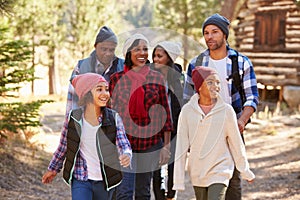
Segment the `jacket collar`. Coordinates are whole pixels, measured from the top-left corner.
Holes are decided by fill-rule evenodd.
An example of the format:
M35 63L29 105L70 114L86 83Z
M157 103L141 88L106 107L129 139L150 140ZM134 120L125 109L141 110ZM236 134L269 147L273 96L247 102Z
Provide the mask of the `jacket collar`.
M112 122L110 116L109 118L110 114L112 114L111 110L109 110L109 109L105 107L104 109L103 107L103 117L102 121L103 119L102 124L102 126L108 126L112 125Z
M196 92L191 98L189 102L187 103L189 104L198 112L199 112L203 115L204 115L203 111L201 109L198 104L199 96L198 92L197 94ZM223 110L225 106L225 102L223 100L220 96L221 95L218 95L218 99L216 104L212 109L210 113L207 114L210 115L213 113L218 112Z
M108 126L112 125L112 122L109 116L110 116L111 113L112 115L112 111L105 107L104 109L103 107L103 113L102 126ZM83 110L83 108L79 108L72 111L73 114L72 115L75 120L76 118L76 121L81 122L82 118Z

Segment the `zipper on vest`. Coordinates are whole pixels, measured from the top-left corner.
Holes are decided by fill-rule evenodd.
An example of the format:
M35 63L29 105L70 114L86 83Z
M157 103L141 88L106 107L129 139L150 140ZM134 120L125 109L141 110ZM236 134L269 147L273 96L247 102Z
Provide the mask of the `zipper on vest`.
M77 153L76 151L74 162L72 166L72 168L70 172L70 176L68 182L68 184L70 184L72 179L72 177L74 170L76 162L77 155L79 151L79 147L77 151ZM81 141L80 139L79 146L80 146Z
M99 140L98 131L97 132L97 151L99 155L98 155L100 159L100 163L101 161L100 165L102 169L102 171L104 174L103 173L102 177L106 184L106 189L108 192L110 188L109 187L107 177L105 173L104 165L104 161L103 156L101 150L101 148Z

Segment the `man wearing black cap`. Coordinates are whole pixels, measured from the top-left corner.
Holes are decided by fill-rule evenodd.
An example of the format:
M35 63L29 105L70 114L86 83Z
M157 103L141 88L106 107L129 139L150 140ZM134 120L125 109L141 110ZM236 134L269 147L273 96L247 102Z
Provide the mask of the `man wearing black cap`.
M89 57L79 60L77 65L72 72L71 77L75 75L82 74L90 72L97 73L101 75L109 82L110 80L110 76L114 73L123 70L124 63L124 59L118 58L115 54L115 50L118 43L117 37L113 31L107 26L104 26L100 28L95 40L94 47L95 48L92 52ZM67 104L67 109L66 114L68 114L69 110L77 108L77 104L78 98L74 91L74 90L71 84L69 86ZM68 115L65 116L68 117Z
M71 75L72 78L75 75L87 73L91 72L93 73L97 73L103 76L108 83L110 80L110 76L114 73L123 70L124 63L124 59L118 58L115 54L115 50L117 46L118 42L117 38L114 32L107 26L104 26L100 28L95 40L94 47L95 48L92 52L89 57L79 60ZM69 85L67 100L65 119L61 134L66 134L67 130L68 123L68 119L70 110L78 108L78 97L75 93L74 89L71 83Z
M217 71L221 81L221 88L220 95L225 102L232 105L237 115L238 127L243 138L244 129L251 116L256 110L258 103L258 92L256 78L253 66L249 58L229 47L227 41L229 34L229 27L230 23L228 19L218 14L213 14L205 20L202 26L202 30L205 41L208 48L189 63L185 84L183 97L186 103L194 93L194 84L191 77L192 70L197 66L202 66L214 68ZM233 176L229 184L226 194L226 200L240 200L242 195L240 173L236 170L234 170ZM232 72L234 72L232 68L233 64L233 57L237 58L236 64L237 64L237 75L240 83L238 87L234 84ZM245 101L241 101L244 97ZM241 90L237 89L241 87Z
M103 26L99 31L96 37L94 46L95 50L91 53L89 57L79 61L78 64L74 70L72 75L76 74L80 74L89 72L93 72L97 73L101 75L109 82L110 76L112 73L123 70L124 60L119 58L115 56L115 50L118 43L117 37L111 29L107 26Z

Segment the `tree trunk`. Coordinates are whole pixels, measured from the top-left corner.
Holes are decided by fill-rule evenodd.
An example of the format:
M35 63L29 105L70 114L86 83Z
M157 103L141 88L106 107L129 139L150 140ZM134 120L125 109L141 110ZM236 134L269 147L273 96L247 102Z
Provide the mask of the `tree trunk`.
M234 19L235 12L238 2L238 0L224 0L222 5L220 14L224 16L231 21L233 20L231 19Z
M184 27L183 34L184 35L183 38L183 48L184 54L183 59L184 57L183 62L183 70L185 71L187 67L188 63L187 59L184 58L187 58L188 52L188 45L187 36L186 38L188 31L186 27ZM186 24L188 23L188 19L189 19L188 15L188 11L187 6L185 3L184 16L184 20Z
M49 69L49 94L57 94L56 86L55 79L56 81L55 66L55 47L51 46L53 47L48 47L50 48L48 52L49 56L49 67L48 65Z
M34 62L35 58L35 47L34 38L34 34L32 37L32 45L33 43L32 48L32 55L33 55L31 60L31 64L33 69L35 68L35 60ZM32 80L31 89L32 94L34 95L35 91L34 90L34 80Z

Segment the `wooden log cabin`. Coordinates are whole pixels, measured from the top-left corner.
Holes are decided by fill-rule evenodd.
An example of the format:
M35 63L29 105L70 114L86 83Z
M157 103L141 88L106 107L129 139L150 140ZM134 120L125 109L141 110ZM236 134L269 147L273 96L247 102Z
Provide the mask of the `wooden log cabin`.
M295 86L300 86L300 0L246 0L237 14L237 24L233 27L235 36L236 49L243 53L251 59L257 76L257 80L260 86L261 98L262 100L266 99L267 93L267 89L278 90L277 95L278 100L282 101L282 93L284 86L290 85Z

